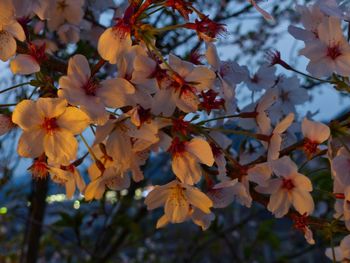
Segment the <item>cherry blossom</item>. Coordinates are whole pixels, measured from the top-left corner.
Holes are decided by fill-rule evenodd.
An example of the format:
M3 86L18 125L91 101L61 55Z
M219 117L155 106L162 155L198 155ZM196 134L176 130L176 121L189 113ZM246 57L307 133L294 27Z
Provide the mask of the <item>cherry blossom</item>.
M277 217L283 217L289 210L292 205L300 214L305 214L311 215L314 209L314 203L310 193L312 190L312 183L307 177L299 173L296 165L289 157L285 156L280 159L272 162L272 171L279 177L270 179L267 186L257 186L256 190L262 193L271 195L267 209L273 213Z
M319 39L306 44L305 48L300 51L300 54L305 56L310 60L308 64L307 69L311 74L317 77L329 77L334 72L343 76L347 76L350 75L350 65L348 61L350 61L350 47L342 33L339 19L332 17L325 17L318 27Z
M86 58L81 55L76 55L69 60L67 76L61 77L59 81L60 89L58 93L59 97L67 99L70 104L78 106L89 115L93 122L100 124L104 124L108 120L109 115L104 107L111 107L118 108L126 105L126 94L130 94L134 92L134 87L127 81L121 78L109 79L100 81L92 76L89 64Z
M271 121L267 113L268 109L274 104L277 99L277 89L269 89L260 99L257 103L250 104L243 109L241 115L240 113L241 118L238 123L240 127L247 129L252 129L257 126L260 133L267 134L271 132Z
M159 219L157 224L159 227L164 225L168 222L175 223L180 223L185 221L189 216L191 211L191 207L197 208L206 214L210 214L210 209L213 204L211 200L203 193L198 189L192 186L174 180L167 184L160 186L155 186L153 190L148 194L145 200L146 207L150 210L160 207L164 205L164 211L165 215Z
M46 51L46 43L44 42L43 44L39 45L33 44L35 43L29 44L29 54L20 54L15 57L10 63L10 67L13 74L19 74L26 75L35 73L40 71L40 64L41 64L47 60Z
M335 256L335 260L339 262L345 262L349 260L350 260L350 235L345 236L340 243L340 246L338 246L334 248ZM332 248L328 248L326 251L326 256L332 260L333 260L333 255Z
M22 27L15 18L15 10L11 0L4 0L0 2L0 10L2 10L0 16L0 60L6 61L10 58L15 55L17 46L15 38L20 41L24 41L26 38L24 31Z
M86 188L84 195L86 200L101 199L106 189L117 190L127 189L130 184L130 178L126 171L105 152L100 149L105 149L105 145L96 145L92 148L95 155L104 167L103 172L101 169L96 163L97 162L92 163L88 170L89 176L91 181Z
M200 180L202 172L199 163L202 163L208 166L212 166L214 162L213 155L209 144L204 140L200 138L193 138L190 142L182 141L177 137L175 137L172 142L169 151L172 155L172 169L174 173L180 181L187 184L192 185L196 183Z
M265 89L272 88L275 83L276 79L275 74L276 68L274 67L269 67L266 65L262 65L254 75L246 80L247 87L252 91L259 91Z
M108 199L112 191L135 193L134 199L120 198L116 207L126 207L118 211L132 214L136 220L145 210L139 199L143 199L149 211L164 206L164 213L157 221L156 228L162 228L169 224L190 221L203 230L208 229L215 218L215 229L221 227L223 215L210 210L229 207L233 202L255 210L254 203L271 212L276 218L287 217L294 222L294 228L302 233L309 244L316 244L312 231L317 227L334 235L335 240L343 239L337 247L326 251L327 256L338 261L350 261L349 236L339 235L350 228L350 154L349 117L347 113L331 120L312 121L323 117L315 110L306 114L299 107L314 98L314 87L331 85L341 93L349 93L350 59L350 46L344 34L343 20L348 21L347 3L334 0L319 0L312 4L295 6L303 27L289 25L288 32L305 46L298 52L309 60L306 69L310 74L299 68L299 57L283 61L278 50L268 52L268 63L261 61L259 56L251 57L258 49L254 46L245 46L248 40L262 45L259 50L266 50L265 44L276 44L268 39L255 39L254 30L234 41L242 50L228 54L224 60L218 56L223 47L217 39L226 35L226 25L222 24L224 17L205 14L195 1L179 0L155 1L127 1L122 5L113 1L57 0L0 0L0 58L12 72L15 85L1 88L0 93L7 93L0 108L0 136L14 130L1 139L16 138L16 130L22 132L16 145L19 157L31 158L28 170L34 180L50 180L64 188L68 200L78 196L89 202ZM252 8L260 13L266 20L273 21L273 17L260 7L260 0L247 0L241 12L233 13L234 17ZM164 36L183 38L182 32L187 32L199 38L189 38L187 43L176 48ZM261 36L275 36L278 31L272 31L273 24L259 19L266 27ZM156 177L147 169L161 159L164 163ZM317 210L311 192L316 189L328 195L314 194L317 207L324 203L327 215ZM225 0L220 6L222 11L229 5ZM204 7L216 7L211 3L205 3ZM137 207L124 205L126 200ZM323 190L323 179L328 180ZM10 160L0 169L6 169ZM6 141L1 149L8 148ZM238 35L242 28L236 27ZM107 26L109 13L111 20Z
M304 29L291 25L288 28L289 33L295 38L302 41L307 42L316 40L319 36L318 27L324 19L325 15L320 9L321 8L317 5L313 5L307 6L296 5L296 10L301 16L301 22L304 28Z
M171 115L177 106L181 110L187 113L196 111L198 108L199 100L196 93L207 89L211 89L216 78L215 73L208 68L203 66L196 66L173 55L169 55L169 64L173 71L170 83L166 86L159 89L154 97L154 102L152 106L152 112L157 115L162 113L166 116Z
M75 165L69 165L65 167L62 167L48 166L48 170L51 176L51 179L55 182L61 185L64 185L66 190L66 195L68 199L72 198L76 189L77 186L79 190L78 191L83 192L85 188L85 183L82 178L79 172L74 166Z
M97 48L99 53L101 57L107 61L112 64L116 64L118 56L124 52L128 51L132 46L132 42L130 32L131 34L132 21L131 17L132 17L134 10L132 5L127 8L123 17L124 18L120 18L114 27L107 28L100 37L98 41L98 45Z
M15 127L15 125L12 121L11 116L9 116L5 114L0 114L0 136L5 134L9 132L9 131Z
M82 8L85 1L83 0L67 1L69 0L49 0L46 11L46 15L49 19L48 20L48 26L51 31L55 31L66 21L73 25L79 25L82 20L84 14Z
M330 131L329 127L321 123L308 120L307 118L304 118L302 122L302 132L305 139L304 144L304 149L307 154L311 154L311 155L316 153L318 149L318 145L322 143L328 139L330 135Z
M251 207L252 202L252 198L250 195L249 191L243 183L238 181L236 178L232 180L227 180L217 184L213 186L211 190L208 192L208 196L212 199L214 208L222 208L226 207L230 204L235 200L241 204L247 207Z
M24 100L18 104L13 113L12 117L12 121L20 127L23 131L19 141L17 151L20 156L28 158L35 158L45 153L49 160L64 165L69 165L71 161L75 160L78 147L78 143L74 136L83 132L90 122L89 117L82 111L74 107L67 107L67 101L63 99L51 98L39 98L36 102L29 100Z
M239 66L236 62L232 61L220 61L219 55L218 55L216 47L213 43L209 42L207 45L206 57L210 65L215 72L218 76L220 83L218 86L220 96L224 99L225 103L225 109L228 114L233 114L236 110L236 103L235 94L236 84L237 84L248 79L248 68Z

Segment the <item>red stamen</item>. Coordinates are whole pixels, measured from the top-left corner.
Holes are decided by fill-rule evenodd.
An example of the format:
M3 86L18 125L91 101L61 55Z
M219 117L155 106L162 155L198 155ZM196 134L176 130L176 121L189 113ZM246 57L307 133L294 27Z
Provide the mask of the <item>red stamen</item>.
M292 69L289 64L288 64L283 60L282 60L280 52L276 50L271 50L266 53L266 57L269 62L269 66L273 66L277 64L278 64L287 69Z
M120 39L124 39L125 38L129 35L131 34L132 28L134 24L134 20L133 17L135 9L135 8L132 4L130 5L129 5L124 14L123 18L117 18L116 20L116 24L113 28L120 38Z
M284 189L288 190L288 191L292 190L295 186L292 180L291 179L287 179L283 178L282 187Z
M165 6L171 7L173 10L177 10L186 20L189 20L189 13L190 15L193 11L191 9L192 3L187 2L183 0L168 0L165 2Z
M224 34L226 31L225 25L223 24L218 23L208 18L208 16L204 16L201 20L196 19L194 23L185 23L184 27L189 29L196 30L199 35L203 34L211 38L216 38L220 35Z
M48 58L45 52L46 48L46 43L41 44L43 45L37 46L31 42L29 45L28 43L29 55L32 57L36 60L38 64L40 64L47 60Z
M45 133L51 134L57 129L60 127L58 126L56 118L45 118L44 121L43 125L42 123L42 128L47 132Z
M205 92L202 91L201 94L202 100L199 107L205 109L208 114L210 114L211 111L215 109L220 109L224 107L225 100L222 98L217 98L218 93L212 90L209 90Z
M146 122L151 119L152 115L151 114L151 109L144 109L143 107L139 106L138 105L138 109L137 109L141 125L142 124Z
M308 216L305 212L305 214L298 216L300 215L293 214L291 217L294 222L294 223L293 227L298 230L299 230L304 233L305 232L308 225L309 224L308 220Z
M183 120L184 117L182 116L177 119L172 120L173 126L172 128L174 132L178 132L183 135L186 136L189 132L191 128L190 126L190 122L186 121Z
M312 155L316 153L318 149L318 143L307 138L305 138L304 141L304 146L303 144L304 150L307 154Z
M334 60L341 55L342 55L341 51L339 47L339 45L335 45L333 46L329 46L327 49L327 56L331 58L333 60Z
M177 137L175 137L172 141L171 145L168 150L172 155L180 155L185 152L186 146L186 142L182 141Z
M196 91L196 89L191 85L184 80L180 75L176 74L175 73L172 77L172 85L171 85L176 91L180 90L180 96L184 93L188 92L195 93Z
M197 51L199 50L196 50L192 51L189 55L188 60L192 63L196 65L203 65L203 62L202 64L201 60L204 56Z
M47 163L44 162L39 160L35 160L31 166L27 169L32 173L32 176L36 179L43 179L47 177L48 175L48 170Z
M99 82L95 79L90 78L86 84L82 87L85 91L86 95L90 96L94 96L96 95L96 91L99 86Z

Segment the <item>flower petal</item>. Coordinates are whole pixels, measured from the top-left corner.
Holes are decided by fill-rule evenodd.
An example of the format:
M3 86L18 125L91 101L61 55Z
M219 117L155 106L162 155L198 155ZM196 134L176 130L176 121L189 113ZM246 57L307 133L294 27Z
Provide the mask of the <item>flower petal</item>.
M210 213L210 209L213 205L213 203L207 195L206 195L198 189L194 187L189 187L191 186L187 187L184 193L190 204L198 208L205 213L208 214Z
M280 190L275 193L273 193L270 197L270 199L267 207L269 211L273 213L278 218L283 217L288 212L290 205L288 198L288 194L287 192L283 190Z
M183 196L173 194L175 195L169 195L168 199L166 201L164 209L165 214L170 222L175 223L179 223L183 222L187 219L189 212L189 208L190 210L189 204L185 198Z
M319 143L321 143L328 139L330 135L330 130L328 126L322 123L318 122L311 121L306 118L304 118L302 122L302 132L304 136L305 137L312 141Z
M310 179L304 175L298 173L293 179L293 183L297 189L298 188L301 189L305 191L311 192L313 189L312 183Z
M89 124L90 123L90 119L88 115L81 110L77 108L73 107L67 107L63 114L58 117L57 119L57 123L60 128L63 128L69 131L75 135L83 132Z
M187 184L192 185L196 183L200 180L201 176L201 169L195 158L186 153L180 156L175 156L172 160L172 169L174 173L179 179L182 182Z
M206 67L202 66L197 66L187 75L185 79L187 82L191 82L195 83L194 86L196 87L197 91L201 91L207 89L211 89L216 78L216 74L213 71Z
M103 32L99 39L98 44L98 51L101 57L104 59L108 61L112 64L116 64L118 56L118 55L126 50L131 47L132 43L131 38L129 34L123 35L123 33L122 32L118 32L118 30L113 28L109 28Z
M10 58L15 55L17 47L16 41L12 35L6 31L0 31L0 60L4 61L4 62L8 60Z
M212 166L214 162L214 159L212 151L210 146L208 142L200 138L193 138L186 146L186 150L190 153L197 157L200 162L207 165L208 166Z
M17 74L26 75L35 73L40 71L40 66L32 56L24 54L18 54L10 63L10 67L13 74Z
M23 42L26 38L25 33L22 26L15 20L13 22L4 26L3 30L7 31L8 32L13 36L18 39L18 40Z
M164 215L160 217L157 222L156 227L157 229L161 228L165 226L169 223L169 221L166 215Z
M282 121L277 124L273 132L276 133L281 133L285 132L292 123L294 119L294 113L289 113Z
M169 193L169 189L162 186L155 186L155 188L150 192L148 194L144 202L145 202L146 205L148 210L152 210L162 206L164 205L168 197Z
M297 189L292 190L293 205L297 211L301 214L307 213L309 216L314 210L314 202L310 193L309 192Z
M28 130L30 129L37 128L42 124L43 120L43 118L38 114L35 102L30 100L24 100L17 104L17 105L12 115L12 121L24 130Z
M105 185L102 179L100 178L97 179L89 183L89 185L87 186L84 194L85 200L90 201L88 200L97 199L101 199L105 191Z
M88 62L85 56L78 54L69 59L67 74L72 77L76 80L82 85L86 84L91 75L90 67Z
M119 108L127 105L128 103L127 94L131 94L135 92L135 88L130 82L125 79L121 78L117 78L115 79L111 79L105 80L101 83L101 87L97 89L96 94L99 98L101 98L104 104L108 107L115 108Z
M57 98L39 98L36 103L36 106L38 111L43 117L48 118L54 118L59 116L65 112L67 106L67 102L65 99Z
M281 176L286 177L291 175L297 173L298 168L296 164L291 160L289 156L285 156L277 160L271 162L271 165L274 172L277 176Z
M52 134L46 134L44 138L44 146L45 152L48 158L56 163L63 165L69 165L71 161L75 160L78 147L78 144L72 133L64 129L55 130Z
M20 156L28 158L34 158L38 157L44 152L43 141L44 133L42 130L38 129L37 130L25 131L22 134L19 140L17 148L17 151Z

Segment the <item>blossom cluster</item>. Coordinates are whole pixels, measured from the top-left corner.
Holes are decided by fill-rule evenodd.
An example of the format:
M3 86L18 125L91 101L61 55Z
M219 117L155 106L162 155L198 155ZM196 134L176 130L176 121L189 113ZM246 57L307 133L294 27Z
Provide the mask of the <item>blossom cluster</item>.
M2 115L0 121L2 134L17 126L22 130L16 150L21 157L34 159L30 169L36 180L50 175L52 181L65 186L67 197L72 198L77 188L86 200L101 199L108 189L120 191L145 179L142 168L156 154L168 152L173 179L165 185L149 186L145 204L149 210L164 207L164 215L159 218L156 228L189 220L206 230L215 217L214 209L227 207L235 201L249 208L254 200L261 203L277 218L288 216L294 219L310 245L315 243L312 233L314 205L312 180L302 172L303 165L298 165L320 157L329 160L334 184L335 218L345 223L346 229L350 231L350 152L345 137L338 132L347 119L341 120L332 126L312 120L312 114L300 117L295 107L309 101L309 93L301 86L298 76L277 75L275 68L279 65L288 70L298 72L285 62L278 51L271 51L269 59L255 72L231 60L220 60L215 42L225 31L225 26L212 20L197 9L191 1L179 0L158 1L154 0L132 1L110 28L97 27L84 11L89 4L81 0L34 0L28 1L0 0L0 60L9 62L13 74L34 76L39 89L38 98L20 100L10 116ZM304 42L305 46L299 53L309 59L307 69L311 78L334 84L338 82L347 83L350 72L350 46L341 29L343 11L321 1L309 6L295 6L300 15L303 28L290 26L289 31L295 38ZM171 54L163 54L156 43L157 36L165 31L178 29L193 30L205 47L205 55L201 60L194 54L187 59ZM157 28L146 22L146 18L152 15L155 8L167 9L182 17L184 24ZM59 60L61 46L75 43L85 39L97 50L98 57L88 57L83 54L71 54L67 62ZM344 238L336 249L336 260L350 259L349 235ZM236 86L244 86L252 95L252 102L243 106L237 101ZM78 168L89 154L91 161L88 169L89 181L85 182ZM247 136L239 152L232 147L235 138L226 133ZM268 21L273 21L272 16L257 5L254 0L248 0ZM97 13L107 7L97 1L93 9ZM78 158L80 147L88 153ZM90 145L85 138L86 134L94 138ZM63 73L59 68L55 63L63 64ZM327 250L327 255L332 258L332 253ZM60 41L53 41L56 34Z

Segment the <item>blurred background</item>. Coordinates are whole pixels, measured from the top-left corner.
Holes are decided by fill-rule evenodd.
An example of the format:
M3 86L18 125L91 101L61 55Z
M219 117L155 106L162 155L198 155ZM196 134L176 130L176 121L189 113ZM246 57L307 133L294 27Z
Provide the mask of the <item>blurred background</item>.
M302 234L294 229L289 219L275 219L260 205L254 204L250 210L235 203L224 209L215 209L216 218L208 230L204 231L190 222L156 229L155 224L163 211L147 212L143 202L151 184L164 184L172 179L168 153L152 156L144 167L146 180L141 183L133 184L130 189L119 192L108 191L102 200L86 203L82 196L75 196L73 200L66 200L64 189L46 179L34 182L28 168L31 164L30 160L19 159L16 153L16 147L19 131L15 129L0 138L0 262L160 262L327 262L323 252L329 244L328 240L321 237L316 245L311 246L306 243ZM214 20L227 25L227 30L217 42L220 58L224 60L233 60L255 72L261 64L266 63L266 51L273 49L280 50L283 59L304 73L307 60L297 54L303 43L296 40L287 32L288 25L299 25L299 16L295 11L295 4L305 4L310 1L283 0L258 1L260 5L274 16L275 23L267 22L246 0L224 0L220 1L196 0L195 6ZM96 1L86 0L86 13L85 22L90 25L87 30L82 26L80 40L75 44L57 44L60 50L58 56L64 60L76 53L82 53L89 57L97 57L92 37L103 32L103 26L109 26L114 16L121 15L127 5L126 1ZM296 108L301 117L310 112L318 121L328 121L337 116L349 105L349 96L336 91L331 85L320 85L299 76L302 87L308 91L309 101ZM191 30L180 30L165 32L158 39L156 44L164 54L173 53L185 58L194 51L205 54L205 46ZM169 9L156 13L148 22L158 27L182 23L182 18ZM23 77L13 77L6 63L0 63L0 90L29 80ZM1 103L10 103L30 96L35 87L25 86L0 96ZM326 193L315 191L314 196L318 201L316 215L332 218L332 203L324 202ZM312 174L312 179L319 188L331 191L332 187L330 174L321 170ZM251 102L251 96L244 85L238 85L237 90L238 106L243 107ZM312 167L306 167L305 172L327 164L314 162ZM79 167L86 180L88 163ZM238 148L243 139L235 136L234 145ZM293 75L283 69L277 68L277 74ZM14 109L1 107L2 112Z

